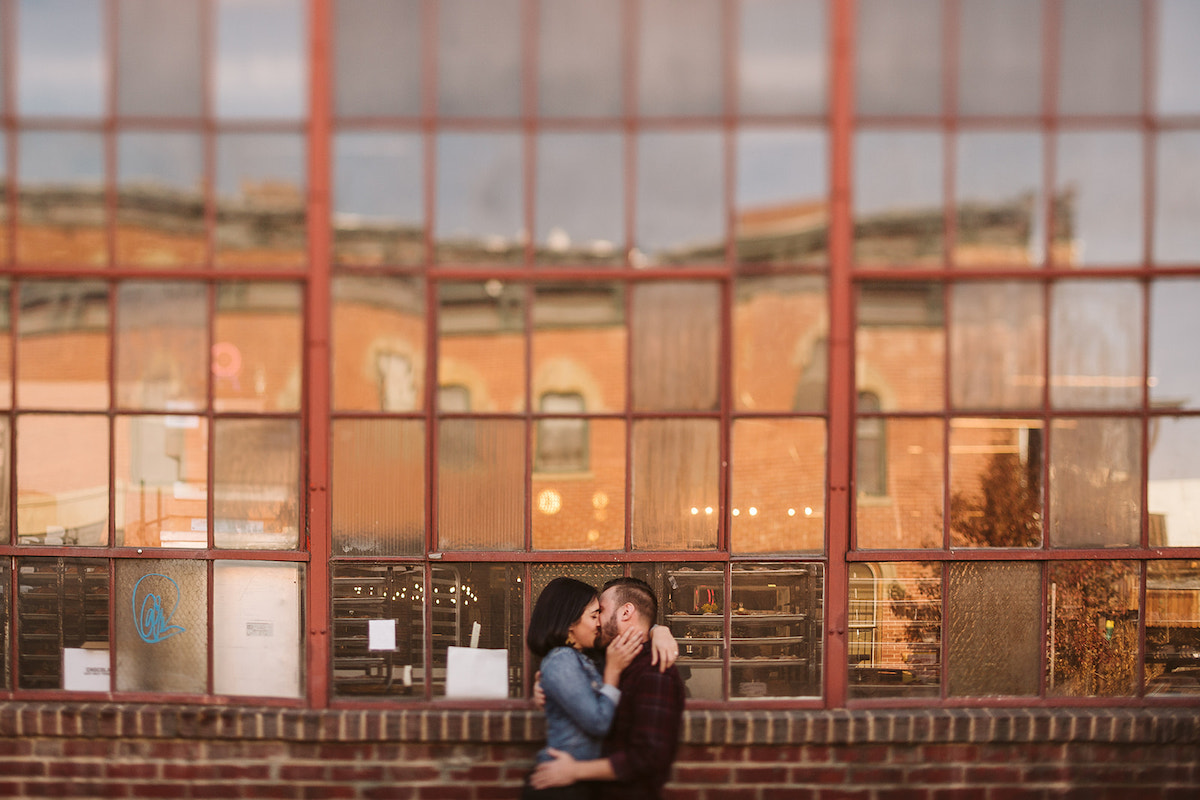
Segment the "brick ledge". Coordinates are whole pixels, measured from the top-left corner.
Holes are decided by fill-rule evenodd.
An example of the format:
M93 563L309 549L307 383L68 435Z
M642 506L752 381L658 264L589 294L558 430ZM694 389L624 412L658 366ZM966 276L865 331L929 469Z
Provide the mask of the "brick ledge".
M103 703L6 702L0 705L0 738L14 737L239 740L275 740L309 742L435 742L538 743L545 737L542 713L532 710L396 709L328 710ZM831 745L961 743L1043 743L1200 744L1200 708L1051 708L826 710L687 710L681 740L689 745Z

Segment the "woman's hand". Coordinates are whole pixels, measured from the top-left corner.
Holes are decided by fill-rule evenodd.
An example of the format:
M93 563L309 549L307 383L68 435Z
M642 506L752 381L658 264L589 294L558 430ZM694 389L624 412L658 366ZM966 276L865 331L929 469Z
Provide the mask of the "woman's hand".
M651 631L651 665L658 664L661 673L674 664L679 655L678 643L669 628L665 625L655 625Z
M629 628L614 639L606 649L604 677L606 683L614 686L618 684L621 671L628 666L643 646L643 635L641 631L634 628Z

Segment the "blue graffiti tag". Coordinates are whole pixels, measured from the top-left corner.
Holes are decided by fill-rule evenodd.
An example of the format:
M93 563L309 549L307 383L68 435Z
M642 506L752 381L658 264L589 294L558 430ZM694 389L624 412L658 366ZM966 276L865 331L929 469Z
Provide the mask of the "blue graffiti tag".
M145 642L151 644L163 641L171 636L186 631L184 627L169 624L180 603L180 592L178 584L168 576L151 573L142 577L135 585L131 601L133 609L135 627L140 638ZM168 613L164 613L163 598L147 589L145 595L139 598L139 592L142 582L151 577L162 578L173 586L175 591L174 604Z

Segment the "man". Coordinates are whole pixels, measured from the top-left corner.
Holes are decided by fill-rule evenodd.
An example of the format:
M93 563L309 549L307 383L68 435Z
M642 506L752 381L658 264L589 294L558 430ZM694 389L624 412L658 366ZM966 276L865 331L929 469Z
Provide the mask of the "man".
M569 785L581 781L599 781L599 797L630 800L659 798L677 753L684 701L683 682L674 666L663 671L652 665L651 648L643 648L622 673L619 684L621 694L610 730L604 742L603 758L578 762L568 754L551 749L554 759L540 764L531 775L531 785L538 789ZM646 638L657 617L657 600L652 588L637 578L618 578L607 583L600 596L601 642L602 647L630 628L638 629Z

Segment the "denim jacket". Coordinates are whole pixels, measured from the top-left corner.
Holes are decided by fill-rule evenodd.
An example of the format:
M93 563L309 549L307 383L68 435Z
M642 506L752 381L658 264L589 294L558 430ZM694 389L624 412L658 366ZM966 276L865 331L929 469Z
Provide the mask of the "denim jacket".
M600 758L602 742L609 729L621 692L615 687L605 684L598 669L586 655L572 647L561 646L552 649L543 659L540 666L540 682L546 698L545 707L547 734L547 746L570 753L577 761ZM537 754L538 761L550 760L547 751L545 747Z

